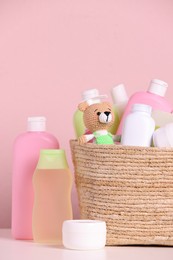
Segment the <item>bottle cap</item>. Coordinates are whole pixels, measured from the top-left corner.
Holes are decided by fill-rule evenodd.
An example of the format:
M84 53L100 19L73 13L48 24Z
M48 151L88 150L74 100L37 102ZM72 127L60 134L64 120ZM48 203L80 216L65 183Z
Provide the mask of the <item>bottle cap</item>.
M168 84L165 82L157 79L153 79L150 83L150 85L148 89L148 92L164 97L167 90Z
M27 128L28 131L45 131L46 129L46 118L44 117L28 117Z
M144 104L134 104L132 107L132 112L136 111L147 112L149 114L151 114L152 110L152 107L148 105Z
M41 149L39 159L37 165L37 169L68 169L68 163L66 157L65 150L61 149Z
M111 94L114 104L125 102L127 102L128 98L125 88L124 84L120 84L118 85L113 87L111 91Z
M104 221L94 220L67 220L63 222L62 232L63 242L64 247L69 248L67 249L85 250L100 249L104 247L106 243L106 224Z
M100 103L100 99L108 98L107 97L107 95L100 95L98 90L96 89L88 89L90 90L86 90L82 93L82 97L83 101L81 102L88 101L86 102L90 105L96 103Z

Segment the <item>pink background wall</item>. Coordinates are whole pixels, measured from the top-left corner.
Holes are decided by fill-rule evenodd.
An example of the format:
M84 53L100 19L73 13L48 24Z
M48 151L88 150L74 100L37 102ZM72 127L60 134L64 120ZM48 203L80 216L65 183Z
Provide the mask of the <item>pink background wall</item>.
M113 85L123 82L126 86L129 95L138 90L145 90L153 77L168 81L169 87L166 97L173 102L173 70L173 0L86 0L88 1L77 0L0 0L0 86L1 90L0 97L0 174L0 227L9 227L11 214L11 178L12 144L15 137L26 129L26 120L29 115L45 115L47 119L47 129L58 137L62 148L66 149L71 170L73 170L69 148L69 139L74 137L72 122L72 117L78 103L81 99L81 92L86 89L95 87L99 89L102 94L108 94L110 100L110 90ZM74 216L78 216L76 193L74 188L73 197Z

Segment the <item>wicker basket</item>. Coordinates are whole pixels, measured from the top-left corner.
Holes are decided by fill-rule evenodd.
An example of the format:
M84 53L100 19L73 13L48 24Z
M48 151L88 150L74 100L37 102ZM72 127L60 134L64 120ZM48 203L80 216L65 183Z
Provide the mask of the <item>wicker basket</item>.
M96 219L105 220L107 225L107 245L129 245L133 244L138 245L173 245L173 149L167 149L135 147L129 147L117 145L98 145L89 143L80 146L75 140L70 141L75 173L75 177L79 200L80 211L82 219Z

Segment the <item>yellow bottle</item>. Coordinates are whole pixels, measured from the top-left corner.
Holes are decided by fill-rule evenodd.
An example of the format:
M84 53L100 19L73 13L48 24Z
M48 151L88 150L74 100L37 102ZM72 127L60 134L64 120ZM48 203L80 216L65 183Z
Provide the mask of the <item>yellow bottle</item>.
M33 215L32 223L33 237L34 241L39 243L50 244L62 244L62 225L65 220L72 219L71 191L72 185L72 175L69 169L64 150L56 149L49 150L40 150L40 157L35 171L33 177L34 198Z

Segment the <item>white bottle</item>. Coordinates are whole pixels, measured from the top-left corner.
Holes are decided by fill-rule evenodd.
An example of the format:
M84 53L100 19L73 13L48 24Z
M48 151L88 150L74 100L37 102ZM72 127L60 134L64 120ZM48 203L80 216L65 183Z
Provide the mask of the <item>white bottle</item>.
M132 107L131 113L127 116L124 122L124 124L122 132L121 143L122 145L133 146L137 146L150 147L152 142L152 138L155 128L155 122L151 116L152 108L151 106L143 104L134 104Z
M164 126L159 128L154 132L153 137L153 142L154 146L159 147L173 147L173 123L169 123Z
M120 120L122 116L126 106L129 99L127 94L126 91L125 86L122 84L118 84L120 85L114 86L111 90L111 94L114 105L114 108L117 112L119 119Z

